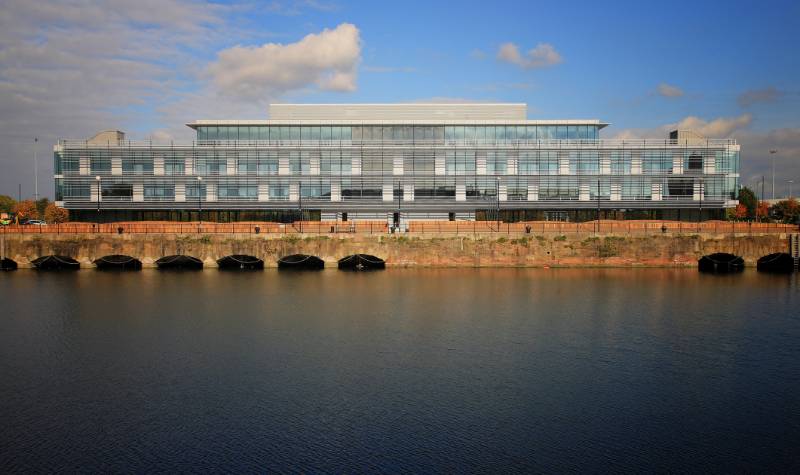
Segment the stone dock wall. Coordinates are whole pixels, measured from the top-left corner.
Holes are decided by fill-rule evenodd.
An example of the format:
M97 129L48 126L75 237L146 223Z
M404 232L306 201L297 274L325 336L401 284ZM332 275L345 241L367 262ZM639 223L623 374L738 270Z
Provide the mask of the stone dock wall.
M748 266L754 266L758 257L775 252L788 252L788 234L738 235L716 235L712 234L632 236L583 234L542 235L447 237L410 237L403 235L304 236L300 235L278 236L246 234L234 235L130 234L5 234L0 237L0 257L12 258L22 268L32 267L30 262L38 257L51 254L69 256L79 261L82 267L93 268L92 260L111 254L121 254L134 257L142 261L144 267L153 267L156 260L166 255L183 254L202 259L207 267L216 267L216 260L231 254L251 255L263 259L266 266L275 267L277 259L286 255L300 253L320 256L330 268L339 258L356 253L372 254L384 259L388 266L409 267L543 267L547 266L582 267L607 266L622 267L645 266L695 266L700 256L716 252L727 252L743 256Z

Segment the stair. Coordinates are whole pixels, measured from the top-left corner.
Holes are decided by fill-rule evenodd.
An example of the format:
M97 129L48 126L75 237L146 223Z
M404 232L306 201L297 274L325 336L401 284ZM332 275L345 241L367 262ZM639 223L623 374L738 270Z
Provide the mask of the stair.
M790 251L789 249L790 254L794 260L795 269L800 268L800 234L790 234L789 237Z

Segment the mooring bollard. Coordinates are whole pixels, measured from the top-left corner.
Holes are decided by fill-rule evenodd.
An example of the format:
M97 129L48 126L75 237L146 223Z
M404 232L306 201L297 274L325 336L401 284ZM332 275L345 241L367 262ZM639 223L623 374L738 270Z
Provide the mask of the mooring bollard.
M122 228L121 226L117 228L117 231L119 235L123 234L123 226Z
M260 233L260 228L259 226L255 226L254 230L256 235Z

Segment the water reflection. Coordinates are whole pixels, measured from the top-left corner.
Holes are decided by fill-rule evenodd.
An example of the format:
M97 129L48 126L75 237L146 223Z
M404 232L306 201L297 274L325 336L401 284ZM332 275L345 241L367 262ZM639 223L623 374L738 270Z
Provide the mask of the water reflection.
M800 440L800 371L796 362L799 352L798 277L747 272L737 275L704 275L688 269L426 269L360 273L329 271L310 273L224 273L212 270L195 273L105 273L84 271L67 275L26 271L0 275L0 407L6 427L0 433L0 465L10 470L127 471L172 470L422 471L707 470L786 470L792 468L792 440Z

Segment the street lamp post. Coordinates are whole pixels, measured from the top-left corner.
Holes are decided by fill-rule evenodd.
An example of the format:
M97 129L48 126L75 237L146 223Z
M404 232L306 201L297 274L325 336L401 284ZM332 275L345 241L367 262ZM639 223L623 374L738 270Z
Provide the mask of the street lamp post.
M500 177L496 177L496 216L498 228L498 233L500 230L500 197L499 193L500 183Z
M96 201L97 207L97 212L96 219L98 224L98 228L99 228L100 218L100 212L101 190L101 176L97 175L95 178L97 187L97 197Z
M401 214L401 198L400 194L401 190L401 184L398 180L397 185L397 220L396 224L397 232L401 231L400 230Z
M300 224L299 231L302 235L303 219L302 196L302 182L298 182L298 200L299 206L300 220Z
M788 180L789 188L789 194L788 198L790 198L791 200L792 196L793 198L792 191L793 180Z
M699 210L698 223L701 223L702 219L702 208L704 193L704 183L703 178L700 178L699 183Z
M202 221L202 200L201 202L202 196L202 176L197 176L197 185L198 207L198 217L199 221L198 228L198 233L202 232L201 231Z
M777 154L778 150L774 149L769 150L772 160L772 197L773 201L775 198L775 155Z

